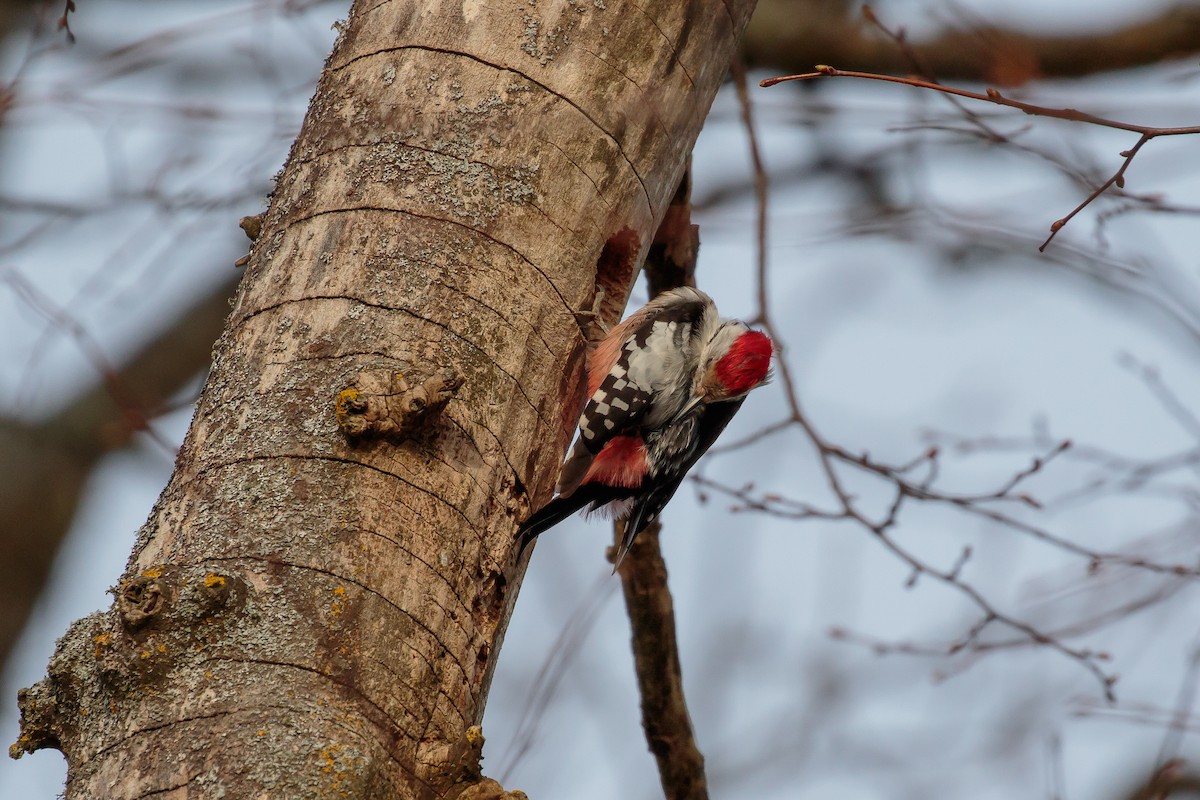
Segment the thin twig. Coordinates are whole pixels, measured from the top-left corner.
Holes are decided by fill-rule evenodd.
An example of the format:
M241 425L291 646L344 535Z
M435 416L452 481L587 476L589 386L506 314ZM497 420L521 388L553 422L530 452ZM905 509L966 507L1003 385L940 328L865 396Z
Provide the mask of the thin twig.
M766 171L758 143L750 97L748 89L745 65L738 54L731 63L731 72L737 92L742 122L746 132L753 169L756 206L756 246L755 250L758 298L761 317L766 315L768 292L767 253L768 197L768 183ZM782 351L777 361L783 362ZM766 323L766 318L755 321Z
M908 76L904 77L837 69L827 65L817 65L814 72L766 79L759 83L763 88L789 81L800 81L831 77L846 77L895 83L1013 108L1033 116L1053 118L1138 133L1140 137L1133 147L1120 153L1123 160L1117 170L1069 213L1051 224L1050 234L1038 249L1042 252L1065 225L1081 211L1112 186L1123 188L1125 174L1130 164L1145 143L1157 137L1200 134L1200 126L1164 127L1149 126L1109 119L1070 108L1055 108L1028 103L1005 96L997 89L989 88L982 93L945 86L934 81Z
M1037 105L1006 97L996 89L988 88L984 94L951 87L912 77L904 77L842 70L826 65L818 65L815 72L765 79L758 84L764 88L788 81L810 80L827 77L848 77L897 83L1010 107L1020 110L1030 115L1055 118L1133 132L1151 137L1200 134L1200 126L1166 127L1149 126L1108 119L1069 108L1055 108Z
M57 26L59 30L65 31L69 43L74 45L76 38L70 27L69 15L77 10L74 0L65 0L64 11L57 20Z
M31 308L60 330L64 331L71 337L102 380L109 396L120 411L123 420L130 430L143 432L169 455L175 456L175 447L165 440L151 425L150 416L140 401L128 388L93 336L88 331L85 326L38 289L16 270L11 268L0 272L0 280L10 285L16 295Z
M570 666L581 650L583 643L593 630L602 610L612 596L611 576L606 571L598 579L592 590L584 595L584 600L567 619L553 645L550 658L541 666L530 687L527 701L502 760L501 781L507 783L513 771L533 749L538 725L550 704L561 681L566 675Z
M1158 770L1162 770L1178 759L1184 733L1191 718L1197 691L1197 684L1200 679L1200 638L1194 641L1191 653L1180 686L1172 718L1160 749L1157 760Z

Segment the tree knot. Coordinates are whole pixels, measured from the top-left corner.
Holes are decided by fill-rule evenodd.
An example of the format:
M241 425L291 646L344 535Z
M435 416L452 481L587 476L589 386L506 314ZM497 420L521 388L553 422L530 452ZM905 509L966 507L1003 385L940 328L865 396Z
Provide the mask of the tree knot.
M529 800L523 791L507 791L496 780L482 776L482 751L485 741L480 725L473 725L466 730L463 739L450 746L448 757L445 762L448 775L454 783L454 788L444 796L455 800Z
M162 576L162 571L156 568L145 571L141 576L124 581L116 592L119 612L126 629L132 631L142 627L163 610L166 600L164 586L160 580Z
M383 438L396 442L409 438L430 416L440 411L463 384L463 378L455 369L447 368L415 385L411 385L403 373L395 371L366 371L360 374L352 385L339 392L335 401L335 412L338 426L349 439L370 438Z
M245 232L247 236L252 242L257 241L261 233L265 216L265 212L250 216L244 216L239 221L239 227Z

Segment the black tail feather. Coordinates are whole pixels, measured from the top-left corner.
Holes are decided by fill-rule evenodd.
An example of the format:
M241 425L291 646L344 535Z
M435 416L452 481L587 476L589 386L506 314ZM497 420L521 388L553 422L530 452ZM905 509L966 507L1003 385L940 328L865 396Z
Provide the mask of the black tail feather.
M614 575L630 549L636 537L649 522L643 523L643 516L645 509L645 503L637 503L631 511L624 523L621 543L613 562L613 573Z
M638 535L653 523L676 491L681 481L677 480L639 499L630 511L625 523L620 547L614 560L613 574L615 574Z
M556 497L528 518L521 526L516 535L520 542L517 554L518 561L526 547L539 535L586 506L590 504L593 510L612 501L625 498L631 494L631 490L598 484L585 484L569 495Z

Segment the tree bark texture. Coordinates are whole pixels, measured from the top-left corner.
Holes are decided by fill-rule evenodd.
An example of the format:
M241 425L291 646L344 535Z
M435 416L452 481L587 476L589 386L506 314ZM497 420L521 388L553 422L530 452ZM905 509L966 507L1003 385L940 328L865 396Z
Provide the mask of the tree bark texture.
M480 782L478 730L490 677L523 567L512 564L515 523L548 497L579 406L585 342L577 317L604 289L603 317L616 319L753 6L752 0L592 0L503 5L461 0L418 2L356 2L328 63L271 203L176 469L139 537L111 608L75 622L61 641L44 680L22 694L22 734L13 753L55 746L68 756L67 798L277 797L434 798L501 796L493 782Z

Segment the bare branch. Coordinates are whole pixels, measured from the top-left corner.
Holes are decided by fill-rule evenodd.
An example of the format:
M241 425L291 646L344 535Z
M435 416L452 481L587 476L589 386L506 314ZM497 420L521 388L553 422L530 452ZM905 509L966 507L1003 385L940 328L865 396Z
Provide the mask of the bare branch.
M683 689L672 598L667 586L667 572L659 545L660 525L656 522L640 534L619 569L627 608L633 631L632 643L635 659L644 729L649 747L655 756L665 797L669 800L707 800L708 794L703 756L696 743Z
M1057 119L1138 133L1140 137L1135 145L1121 153L1123 161L1115 172L1067 215L1053 222L1050 227L1051 233L1038 249L1043 251L1067 222L1112 186L1123 188L1125 171L1145 143L1157 137L1200 134L1200 126L1159 127L1108 119L1070 108L1055 108L1033 104L1007 97L997 89L991 88L982 93L950 87L925 79L837 69L827 65L818 65L815 72L765 79L759 85L765 88L787 81L802 81L828 77L846 77L895 83L1013 108L1030 115Z

